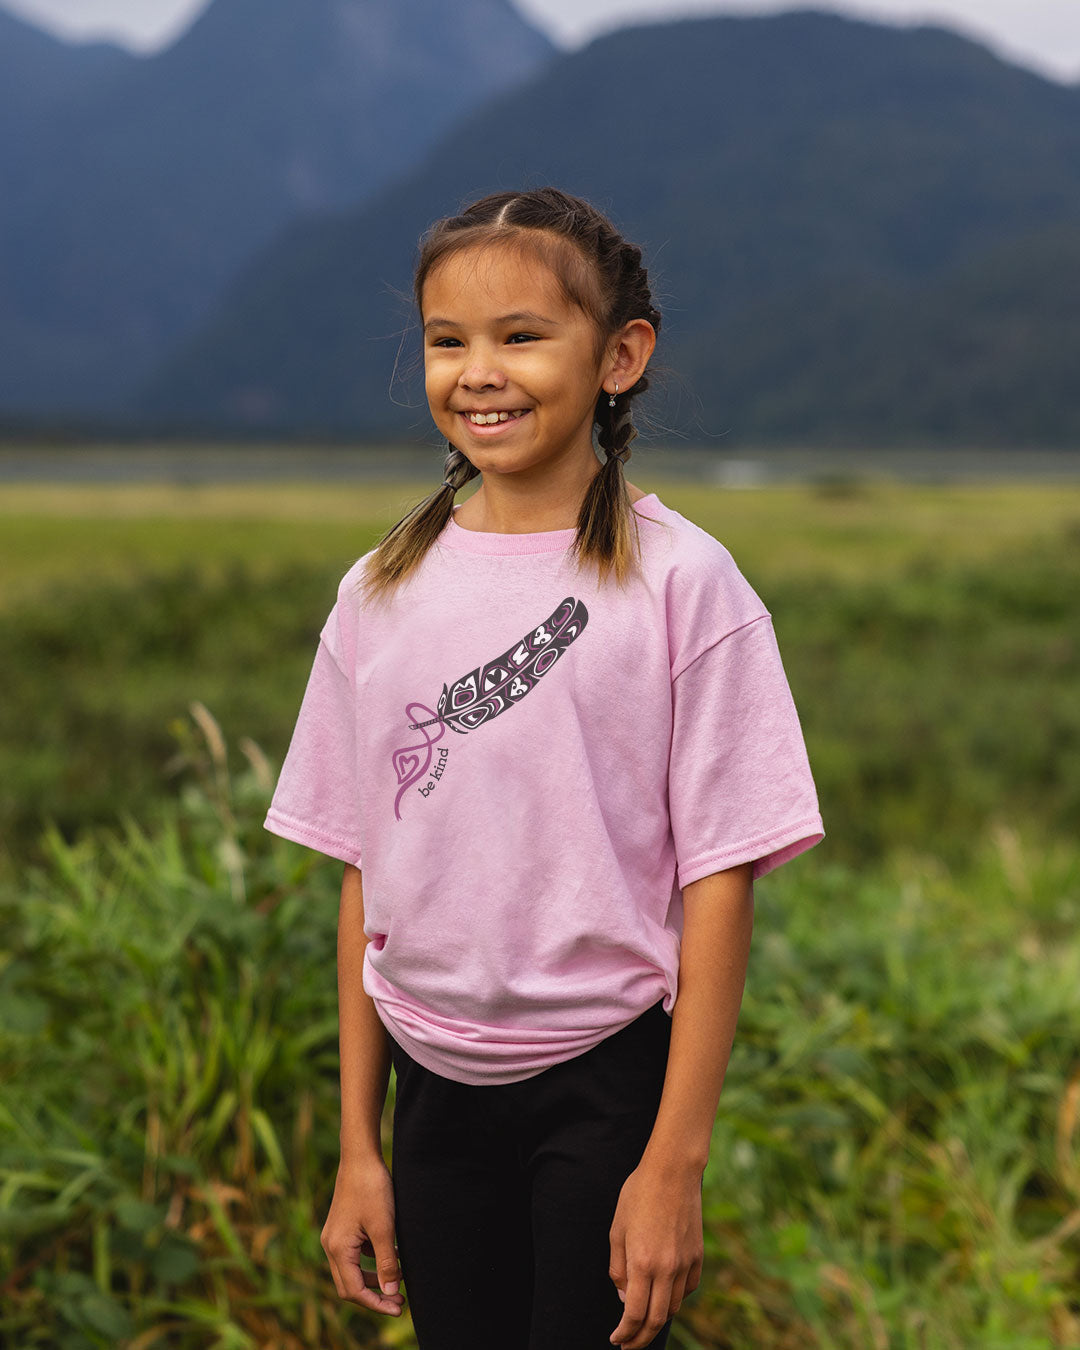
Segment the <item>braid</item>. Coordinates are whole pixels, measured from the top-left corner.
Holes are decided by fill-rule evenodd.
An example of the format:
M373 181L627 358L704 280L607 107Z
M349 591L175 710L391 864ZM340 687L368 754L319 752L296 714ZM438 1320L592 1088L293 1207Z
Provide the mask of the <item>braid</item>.
M636 393L643 392L642 385L647 386L647 382L643 379L629 391L621 392L615 396L615 408L610 407L610 399L603 394L598 398L595 419L598 426L597 439L599 445L607 454L606 464L613 459L623 464L629 461L631 452L629 448L637 433L633 423L630 399Z
M614 230L609 227L617 257L618 281L617 302L613 309L611 325L615 331L633 318L644 318L659 332L662 317L653 305L647 270L642 265L642 253L637 246L619 239ZM615 407L611 407L610 400L602 396L598 398L596 410L597 442L608 456L604 467L614 459L624 464L630 460L630 445L637 435L632 418L631 400L649 389L647 376L643 375L632 387L615 395Z
M443 490L450 489L454 494L480 472L453 443L447 442L447 451L444 463L444 478L442 486Z

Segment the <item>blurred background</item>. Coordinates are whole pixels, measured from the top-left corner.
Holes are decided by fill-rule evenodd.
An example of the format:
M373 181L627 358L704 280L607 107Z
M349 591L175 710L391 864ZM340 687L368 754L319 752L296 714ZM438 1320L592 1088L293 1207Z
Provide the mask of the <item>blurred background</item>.
M335 931L339 868L260 829L339 576L441 478L442 451L426 414L410 285L418 238L433 219L492 189L553 183L593 199L644 250L664 320L655 386L627 477L723 540L773 612L830 832L815 851L762 883L750 983L705 1183L706 1273L672 1330L672 1350L814 1347L1025 1350L1080 1345L1080 241L1080 17L1074 0L866 0L801 9L770 3L518 0L0 0L0 1344L47 1347L413 1347L411 1328L338 1303L319 1242L337 1162Z

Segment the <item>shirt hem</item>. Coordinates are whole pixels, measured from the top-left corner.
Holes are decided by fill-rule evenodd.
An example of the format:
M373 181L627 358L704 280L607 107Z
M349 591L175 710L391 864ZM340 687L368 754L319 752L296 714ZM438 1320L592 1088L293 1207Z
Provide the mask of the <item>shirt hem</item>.
M731 847L706 854L678 868L678 884L681 889L706 876L749 862L754 864L752 877L757 880L820 842L825 834L821 818L819 814L788 827Z
M354 866L360 867L360 854L355 846L335 836L328 834L301 821L295 820L272 807L268 812L263 823L265 829L277 835Z
M496 1061L487 1061L491 1068L482 1072L461 1068L460 1064L449 1055L442 1054L403 1031L387 1009L385 1001L371 994L377 1012L388 1034L408 1056L423 1068L437 1076L470 1086L496 1086L525 1081L561 1064L580 1057L628 1026L661 999L669 1016L674 999L666 987L662 994L651 1000L647 1006L620 1023L604 1029L597 1038L556 1059L548 1059L538 1067L526 1070L501 1069Z

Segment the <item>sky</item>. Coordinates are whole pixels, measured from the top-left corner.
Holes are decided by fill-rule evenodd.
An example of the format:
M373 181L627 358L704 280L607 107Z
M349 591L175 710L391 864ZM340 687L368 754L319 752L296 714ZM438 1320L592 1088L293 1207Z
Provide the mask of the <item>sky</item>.
M765 13L796 8L824 9L883 21L903 23L926 21L944 24L984 42L1005 57L1032 67L1055 79L1080 81L1080 0L515 0L519 8L563 46L578 46L596 34L625 23L710 13ZM147 52L169 42L209 0L0 0L7 10L41 24L61 36L76 38L104 37Z

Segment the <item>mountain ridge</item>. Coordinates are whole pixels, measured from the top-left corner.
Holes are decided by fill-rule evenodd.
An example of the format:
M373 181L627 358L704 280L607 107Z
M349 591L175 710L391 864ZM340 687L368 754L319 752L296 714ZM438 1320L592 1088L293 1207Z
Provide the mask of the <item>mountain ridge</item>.
M73 44L58 40L0 5L0 111L7 117L29 114L37 116L51 103L75 98L122 71L136 58L119 46L104 42Z
M250 256L303 212L363 201L405 171L438 136L480 100L513 84L553 55L552 45L504 0L457 0L453 10L433 0L283 0L216 0L171 46L153 57L124 56L113 75L72 104L62 101L48 115L13 117L0 126L0 162L23 166L0 230L0 407L108 411L201 318L223 285ZM66 46L43 37L39 66ZM482 54L469 38L469 22L486 32ZM456 79L438 81L451 64Z
M1057 255L1067 265L1072 229L1080 224L1080 93L1005 62L971 41L932 26L900 29L810 11L782 15L683 20L620 30L551 63L526 84L473 113L407 178L363 212L301 222L287 243L273 244L235 280L214 320L148 384L138 404L140 415L218 429L416 435L427 421L416 381L400 391L408 409L397 409L384 393L406 316L384 289L407 287L417 236L431 220L484 191L553 181L592 198L644 246L662 295L669 295L660 359L686 375L701 414L681 418L662 405L659 421L701 438L871 437L882 441L1024 437L1028 427L1041 443L1080 434L1078 399L1021 286L982 320L984 356L949 390L950 347L965 344L964 318L934 305L936 287L975 307L992 294L1001 266L1019 269L1043 231L1064 230ZM1013 392L1012 417L989 426L976 412L986 379ZM1037 416L1026 409L1023 372L1056 371ZM624 90L649 88L647 108L669 114L628 118ZM1053 327L1057 344L1080 340L1080 320L1064 314ZM1023 362L1009 369L1010 333L1025 331ZM475 144L483 144L488 168L460 169ZM1052 304L1043 277L1038 304ZM534 109L557 110L540 122ZM906 318L894 332L893 310Z

